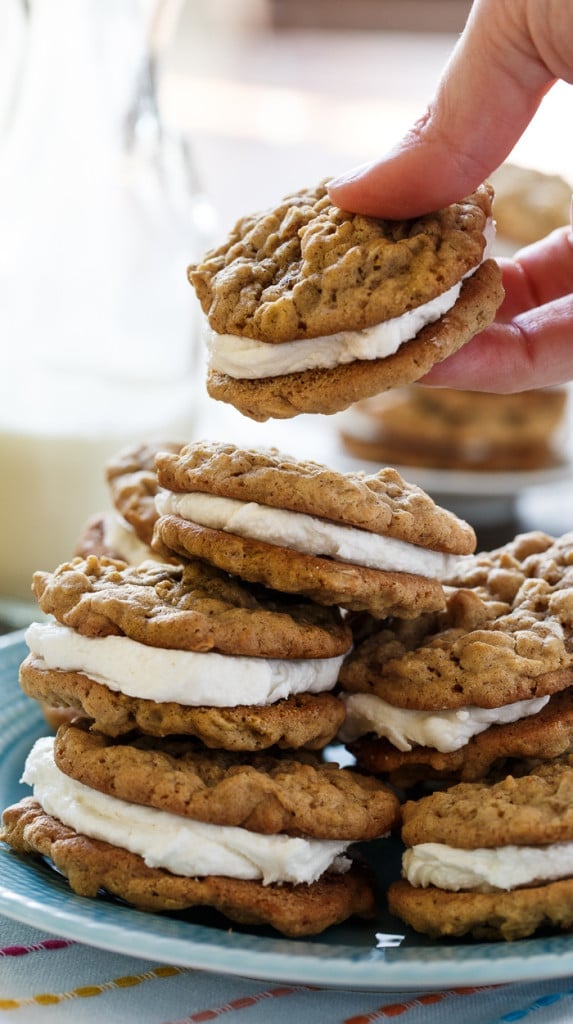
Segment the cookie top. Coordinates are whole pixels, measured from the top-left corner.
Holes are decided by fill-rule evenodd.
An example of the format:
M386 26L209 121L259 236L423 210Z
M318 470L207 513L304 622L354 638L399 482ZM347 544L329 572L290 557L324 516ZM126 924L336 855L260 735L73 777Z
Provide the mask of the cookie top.
M140 737L118 742L75 725L60 727L54 749L55 762L61 771L84 784L120 799L156 808L196 820L268 834L282 833L324 839L366 840L382 835L396 824L399 804L395 795L379 781L333 764L321 763L317 755L305 754L282 756L278 752L246 756L219 750L210 750L188 739L163 740Z
M459 572L449 580L447 610L408 621L360 624L364 637L343 665L339 681L346 691L373 693L397 707L428 710L469 706L494 707L559 691L573 683L573 533L556 540L539 532L522 535L496 551L477 555L459 562Z
M402 808L403 820L402 838L408 846L430 841L464 849L489 848L511 845L537 845L573 841L573 766L568 759L562 762L550 763L535 769L535 773L517 778L510 775L493 785L485 782L461 783L445 791L438 791L417 801L407 801Z
M335 657L349 649L350 634L337 609L321 607L296 596L292 597L247 584L197 560L187 562L184 566L148 562L134 568L120 561L90 556L61 565L54 573L39 572L34 575L33 589L41 610L86 636L124 635L143 644L165 648L284 659Z
M483 230L490 215L493 189L482 184L472 195L437 212L407 221L389 221L343 211L331 204L325 183L287 196L277 208L240 219L223 245L207 253L201 262L189 268L188 275L214 332L243 336L264 342L275 343L322 336L345 330L360 330L397 316L442 294L480 263L485 245Z
M471 527L452 513L437 506L431 498L417 486L405 482L395 470L388 468L373 474L338 472L316 462L297 460L275 449L243 449L231 444L204 441L185 446L178 454L159 453L156 460L158 480L161 486L176 492L197 491L307 514L448 553L467 554L475 549L475 534Z
M169 441L153 441L143 444L124 448L106 464L105 475L114 506L120 514L131 526L140 540L150 545L157 514L155 507L155 498L158 488L155 466L155 456L159 451L177 453L183 446L183 442Z

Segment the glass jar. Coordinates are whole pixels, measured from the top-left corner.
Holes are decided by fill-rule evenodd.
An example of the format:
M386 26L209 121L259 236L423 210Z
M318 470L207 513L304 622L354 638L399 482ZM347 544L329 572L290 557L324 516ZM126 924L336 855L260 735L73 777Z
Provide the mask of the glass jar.
M0 164L0 339L0 619L18 624L29 616L31 574L37 569L51 570L70 557L87 517L108 506L103 463L123 445L160 438L191 439L203 385L202 374L197 374L197 303L186 277L186 265L201 253L209 239L204 197L195 187L187 141L165 133L156 104L154 34L162 4L141 0L31 0L27 30L24 75L12 125L4 138Z

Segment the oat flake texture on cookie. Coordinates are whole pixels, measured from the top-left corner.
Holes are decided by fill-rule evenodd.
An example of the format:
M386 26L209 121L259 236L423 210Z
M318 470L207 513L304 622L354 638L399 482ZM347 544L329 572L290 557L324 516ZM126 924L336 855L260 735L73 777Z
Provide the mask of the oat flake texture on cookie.
M363 398L416 380L492 322L503 297L499 267L487 256L494 229L491 214L493 191L486 183L465 199L414 220L389 221L346 212L332 205L324 183L288 196L274 209L240 219L223 245L207 253L201 262L189 267L188 274L206 317L205 335L209 351L208 390L212 397L230 403L251 419L288 418L301 413L335 413Z

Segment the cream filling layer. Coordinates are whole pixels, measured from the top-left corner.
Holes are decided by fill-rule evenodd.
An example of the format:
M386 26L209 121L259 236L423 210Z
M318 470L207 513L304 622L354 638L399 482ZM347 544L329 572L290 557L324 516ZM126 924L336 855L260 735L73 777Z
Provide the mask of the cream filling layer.
M311 555L328 557L339 561L387 571L406 572L438 579L452 572L459 561L460 556L432 550L358 528L342 525L302 513L198 492L181 494L162 490L156 497L156 507L160 515L173 514L202 526L288 548Z
M480 892L515 889L521 886L547 882L573 875L573 842L562 842L538 847L510 845L497 848L460 849L437 843L422 843L407 850L403 855L402 874L414 887L425 887L432 885L444 890L452 891L469 890Z
M462 282L458 283L436 298L399 316L360 331L348 331L290 342L274 343L261 342L246 337L217 333L205 322L203 327L204 337L209 355L209 368L237 379L258 379L314 369L327 369L359 360L375 360L394 354L404 342L412 339L428 324L436 321L453 307L459 296Z
M113 551L130 565L138 565L147 561L161 562L163 560L147 545L141 541L131 526L120 516L113 512L108 512L103 519L103 542L107 550Z
M297 693L318 693L332 689L336 683L343 656L324 659L271 659L224 655L213 652L195 652L151 647L123 636L86 637L59 623L31 623L26 633L26 640L31 652L42 660L44 667L54 670L79 672L115 691L131 697L152 700L159 703L174 702L186 706L234 707L241 705L269 705Z
M360 693L340 694L346 708L346 718L338 735L345 744L369 733L386 738L400 751L410 751L414 745L425 746L445 753L460 749L474 736L494 725L512 722L538 713L549 700L549 696L520 701L492 709L470 706L458 709L434 711L424 711L395 707L376 695Z
M281 835L268 836L250 832L243 828L214 825L190 820L168 812L127 802L97 791L70 778L59 770L53 758L53 738L46 737L37 741L27 759L22 781L33 787L34 797L46 812L77 832L139 855L149 867L166 869L176 875L188 877L219 875L234 878L260 880L266 885L273 883L312 883L328 869L346 871L351 862L343 855L350 843L341 841L319 841Z

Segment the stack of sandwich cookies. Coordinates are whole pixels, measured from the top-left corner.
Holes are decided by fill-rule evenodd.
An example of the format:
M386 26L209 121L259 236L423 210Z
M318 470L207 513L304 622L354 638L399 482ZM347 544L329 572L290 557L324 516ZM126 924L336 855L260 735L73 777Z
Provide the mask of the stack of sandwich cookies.
M325 184L288 196L276 209L240 219L226 242L188 270L207 320L206 334L210 357L207 388L212 397L230 403L252 419L287 418L303 413L334 413L369 395L415 381L493 321L503 296L499 267L487 256L493 230L491 214L492 190L487 184L465 199L432 214L408 221L386 221L340 210L330 203Z
M184 447L177 455L161 454L157 456L157 472L160 488L156 500L160 515L155 527L153 546L159 553L199 558L237 576L283 592L303 595L318 604L368 612L377 617L392 615L410 617L444 607L445 598L440 579L451 573L458 558L475 550L475 533L469 525L435 504L421 489L406 482L391 468L372 475L336 472L318 463L299 461L274 449L245 450L230 444L201 442Z
M181 734L198 736L207 745L252 750L273 746L322 748L333 737L345 711L332 693L342 658L350 646L350 635L338 612L242 583L197 560L178 566L146 563L139 567L92 556L61 565L53 574L37 573L34 579L35 594L43 612L54 617L55 622L35 623L26 632L30 653L21 666L20 679L23 690L35 699L72 707L93 721L95 728L112 736L136 729L157 736Z
M34 588L40 607L53 621L32 624L27 633L30 654L21 667L21 687L33 698L75 708L84 721L59 727L56 739L40 739L29 755L24 778L33 788L33 796L4 812L3 838L17 850L49 857L81 895L95 896L100 887L143 910L179 910L208 904L238 923L269 924L287 935L313 934L352 915L372 915L375 895L368 875L346 852L352 843L385 835L398 821L397 797L378 781L320 761L319 752L334 738L344 716L343 704L331 693L352 637L339 611L243 582L196 560L178 566L148 562L138 567L91 555L34 577Z
M363 769L379 774L404 788L428 780L476 780L501 767L509 760L549 760L570 749L573 738L573 534L555 540L538 532L523 535L495 552L470 557L449 581L447 609L412 621L361 622L361 637L343 664L339 680L347 715L340 733Z
M513 940L529 936L539 929L571 929L573 923L573 768L568 759L539 767L534 774L517 778L508 776L498 783L461 783L448 790L404 805L402 836L407 848L403 858L403 879L391 883L388 893L390 909L414 928L433 937L470 935L476 938Z

